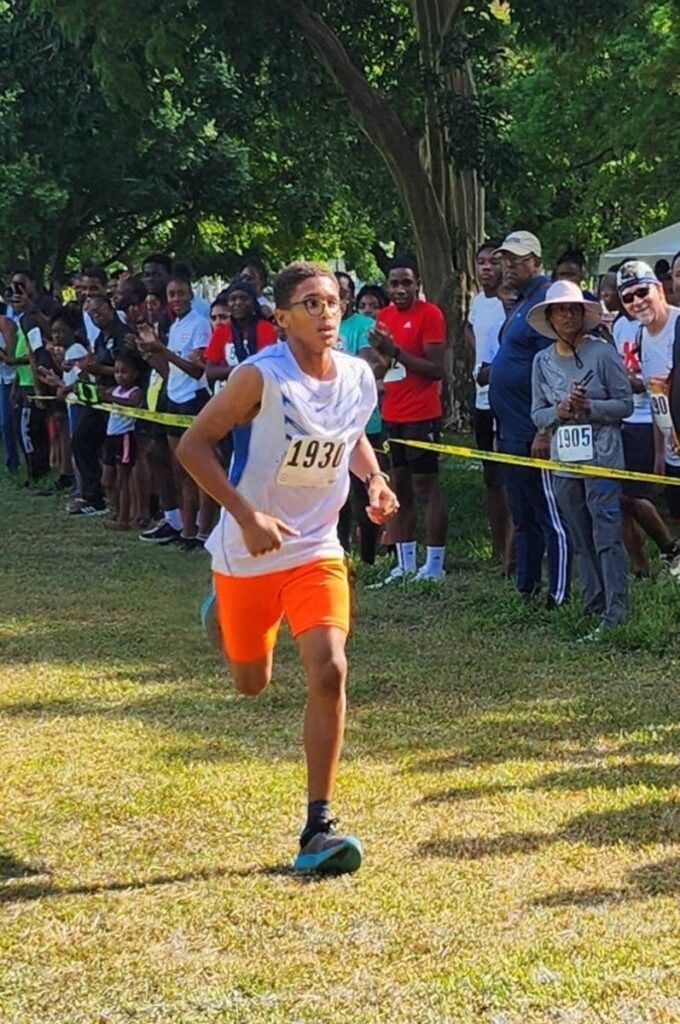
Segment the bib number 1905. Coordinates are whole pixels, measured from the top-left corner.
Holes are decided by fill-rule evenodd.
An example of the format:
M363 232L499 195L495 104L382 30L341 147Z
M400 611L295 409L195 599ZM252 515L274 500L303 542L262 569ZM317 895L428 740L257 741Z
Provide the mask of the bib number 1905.
M557 431L557 453L559 461L568 462L588 461L593 459L594 450L593 445L593 433L591 424L584 425L561 425Z

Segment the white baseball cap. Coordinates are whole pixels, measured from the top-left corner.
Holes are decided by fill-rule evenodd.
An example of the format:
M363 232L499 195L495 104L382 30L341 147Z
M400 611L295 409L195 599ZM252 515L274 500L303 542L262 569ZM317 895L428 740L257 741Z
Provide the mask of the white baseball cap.
M542 247L540 241L533 233L522 230L518 230L513 232L506 237L500 247L496 250L496 254L501 254L507 252L521 257L532 255L542 258Z

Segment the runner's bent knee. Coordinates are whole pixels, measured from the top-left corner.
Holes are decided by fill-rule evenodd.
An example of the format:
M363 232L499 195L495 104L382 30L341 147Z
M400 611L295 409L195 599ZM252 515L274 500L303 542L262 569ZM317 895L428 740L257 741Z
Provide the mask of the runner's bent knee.
M266 658L256 662L241 662L229 661L230 669L234 682L235 688L239 694L246 696L257 696L266 688L271 679L271 658Z

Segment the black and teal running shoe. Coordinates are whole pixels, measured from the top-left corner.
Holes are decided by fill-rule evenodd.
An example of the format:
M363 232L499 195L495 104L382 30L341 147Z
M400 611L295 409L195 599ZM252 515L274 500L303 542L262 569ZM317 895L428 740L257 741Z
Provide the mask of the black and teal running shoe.
M355 836L343 836L335 834L335 821L328 821L323 827L323 831L316 832L300 849L293 864L294 871L299 872L334 874L352 873L358 870L362 862L363 853L361 844Z

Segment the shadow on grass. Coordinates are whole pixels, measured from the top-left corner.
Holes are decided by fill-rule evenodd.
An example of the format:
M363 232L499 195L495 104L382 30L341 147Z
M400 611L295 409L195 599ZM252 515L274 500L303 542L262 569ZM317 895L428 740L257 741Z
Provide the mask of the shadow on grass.
M519 787L504 784L449 788L423 796L421 803L444 803L524 790L557 789L615 788L643 784L666 788L674 783L672 767L640 761L644 755L674 752L680 740L672 709L659 691L635 695L635 704L629 700L629 693L609 685L610 700L603 700L601 691L573 692L550 699L547 695L500 705L487 695L491 708L501 706L508 711L498 718L484 719L489 703L482 707L461 688L464 713L436 719L438 702L452 699L445 677L431 678L428 699L418 700L418 686L409 679L385 692L365 692L369 685L363 680L350 700L359 722L361 709L383 709L385 724L393 714L406 723L420 757L399 770L406 774L435 773L515 762L570 761L591 763L585 768L553 773ZM168 679L152 692L141 690L122 702L78 697L20 701L3 706L4 719L48 720L58 718L136 721L175 738L174 749L164 749L160 756L169 762L214 762L252 755L261 744L261 729L267 729L266 756L298 757L297 731L291 728L301 717L305 693L298 669L284 663L275 684L255 700L236 696L228 676L219 669L205 679ZM388 756L393 746L401 753L405 750L405 733L380 728L377 747L374 726L353 732L351 756ZM430 735L438 748L449 746L455 753L434 757L423 750L423 737ZM632 765L593 766L591 762L631 754L638 760ZM625 732L649 734L625 741ZM142 669L144 679L154 669Z
M591 760L602 755L592 748L605 733L619 754L625 749L625 733L655 726L668 730L647 743L636 738L638 755L672 749L672 686L664 680L668 667L658 660L652 673L642 665L636 682L618 674L610 653L589 652L587 670L571 666L569 648L556 640L549 616L538 624L536 610L525 606L491 566L463 567L441 592L406 595L361 595L362 614L350 659L352 666L351 702L353 709L376 709L380 714L351 736L356 756L402 754L408 745L422 757L407 772L435 772L521 760ZM59 551L54 548L52 524L55 508L30 511L0 488L0 504L18 510L19 544L31 541L39 570L32 571L21 558L6 563L5 594L20 593L30 596L29 610L0 636L6 662L35 663L36 673L49 679L50 667L77 666L80 674L105 679L94 700L84 698L20 701L3 707L3 717L34 720L73 717L139 722L176 738L175 751L163 750L167 760L216 762L253 753L259 743L263 758L300 755L297 738L302 699L301 674L289 645L277 663L276 685L257 702L236 701L219 660L206 646L194 615L209 574L207 561L190 562L175 552L150 551L133 538L113 538L92 524L66 522ZM481 550L488 546L486 521L480 515L481 477L448 460L443 470L460 555L471 546ZM107 702L107 684L121 681L131 686ZM463 791L451 790L429 800L465 799ZM532 711L550 703L558 712L544 718ZM453 752L445 758L426 758L431 747ZM505 712L495 721L484 720L488 710ZM484 646L490 634L500 636L497 646ZM399 727L390 729L390 712L399 717ZM266 746L261 745L261 730L271 730Z
M580 791L588 789L600 789L615 790L637 786L647 786L660 789L673 788L678 785L678 765L660 764L648 761L641 762L591 766L567 771L550 773L532 781L517 785L507 785L501 784L485 786L455 787L426 795L418 803L426 805L477 799L508 793L549 790Z
M634 870L627 875L621 889L589 888L578 890L565 890L533 901L532 906L547 908L558 908L572 906L596 906L613 902L624 902L658 896L668 896L680 892L680 857L646 865Z
M639 847L652 844L676 841L680 830L680 802L656 800L620 810L581 814L574 818L564 827L553 832L511 832L492 837L478 837L442 838L420 844L418 850L419 856L450 859L458 861L510 856L537 851L559 842L584 843L593 847L620 845Z
M30 865L17 860L10 854L0 850L0 882L12 879L44 875L48 873L42 866Z
M66 886L52 885L50 881L0 885L0 905L32 902L40 900L76 896L88 896L106 893L133 892L176 885L227 878L277 877L289 879L299 885L315 885L334 880L342 876L334 874L307 874L294 871L290 865L283 864L240 869L219 867L202 869L190 872L154 876L150 878ZM0 881L30 875L46 875L46 871L29 869L21 875L0 875Z
M670 690L636 694L636 703L626 703L629 694L620 690L621 704L616 698L616 684L612 682L608 688L611 699L607 700L594 691L574 692L563 700L565 715L546 721L528 711L526 716L509 714L497 721L482 722L477 729L478 739L450 754L411 761L404 770L405 774L437 773L524 761L563 761L589 762L606 756L680 753L680 729L677 725L676 699ZM461 787L443 791L442 800L481 796L493 791L482 786L479 794L475 787ZM624 740L622 732L649 732L648 738ZM610 736L614 742L608 748L601 745L604 736ZM541 698L536 697L536 707L540 712Z

